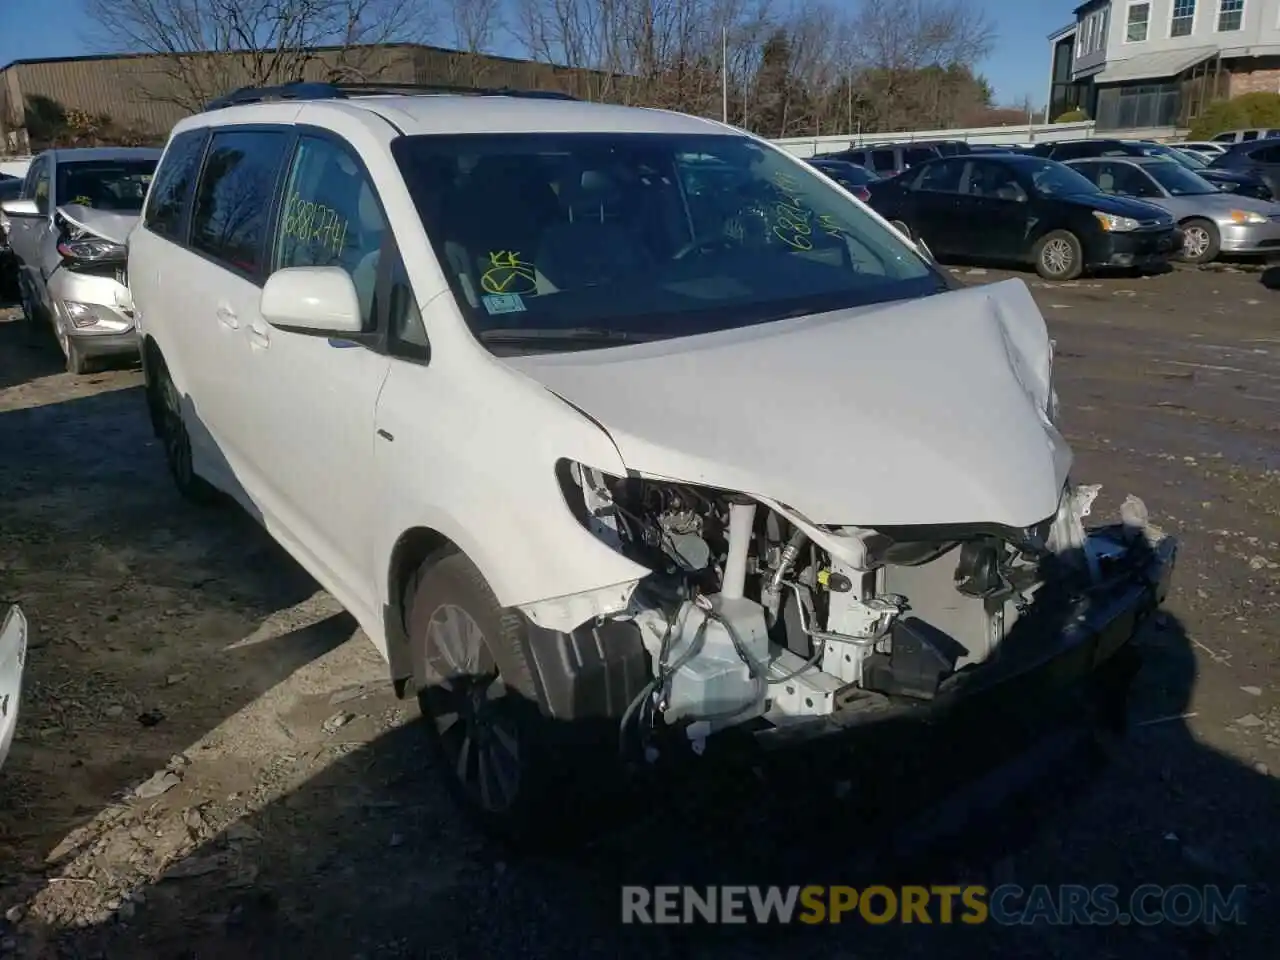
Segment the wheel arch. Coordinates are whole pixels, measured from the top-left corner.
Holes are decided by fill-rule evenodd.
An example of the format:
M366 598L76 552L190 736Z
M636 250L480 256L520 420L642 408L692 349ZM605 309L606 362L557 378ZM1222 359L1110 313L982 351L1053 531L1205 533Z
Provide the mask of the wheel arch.
M148 413L154 436L158 438L161 436L161 411L154 387L155 383L156 371L166 365L163 355L155 339L148 333L144 337L140 353L142 370L144 378L144 387Z

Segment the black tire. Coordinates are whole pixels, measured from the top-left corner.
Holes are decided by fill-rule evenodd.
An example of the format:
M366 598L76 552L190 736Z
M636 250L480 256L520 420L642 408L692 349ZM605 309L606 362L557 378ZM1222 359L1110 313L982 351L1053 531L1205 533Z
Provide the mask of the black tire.
M148 401L159 415L159 434L170 473L180 494L191 502L203 505L213 503L219 499L217 489L194 472L190 437L181 413L181 398L164 363L160 361L156 366L155 380L149 387Z
M24 321L34 329L41 318L42 312L36 300L31 294L28 282L19 278L19 299Z
M615 781L602 744L575 743L544 715L538 703L517 691L533 690L533 677L524 652L526 621L517 612L500 606L479 570L464 555L448 549L423 563L406 591L406 629L413 653L415 674L426 679L417 691L424 727L448 791L484 831L522 851L543 850L584 840L607 822L608 789Z
M1072 232L1064 230L1055 230L1044 235L1035 243L1033 250L1034 263L1037 274L1044 279L1054 281L1068 281L1077 279L1083 273L1084 263L1083 250L1079 240Z
M65 352L65 365L68 373L79 375L89 372L92 367L92 362L90 358L86 357L74 339L68 337Z
M1221 247L1220 233L1216 225L1209 220L1198 218L1193 218L1180 224L1183 234L1183 248L1180 257L1184 262L1195 264L1205 264L1213 261L1218 257Z

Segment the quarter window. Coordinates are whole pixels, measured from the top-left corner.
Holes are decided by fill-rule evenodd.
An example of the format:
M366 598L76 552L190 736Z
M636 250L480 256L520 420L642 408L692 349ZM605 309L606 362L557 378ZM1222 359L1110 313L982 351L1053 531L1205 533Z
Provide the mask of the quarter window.
M1239 31L1243 24L1243 18L1244 0L1220 0L1218 12L1217 31L1222 32L1228 32Z
M1150 15L1150 2L1138 2L1129 4L1127 13L1126 42L1144 42L1148 38Z
M143 225L155 233L179 240L183 213L198 171L206 134L203 129L181 133L174 138L162 160L148 198Z
M365 330L374 326L373 304L380 252L388 224L371 181L349 151L338 144L325 138L301 136L284 191L273 269L308 266L339 266L352 277L360 302Z
M256 130L229 130L214 134L198 187L192 222L191 246L248 275L258 274L263 265L270 204L278 175L283 162L287 139L283 132Z

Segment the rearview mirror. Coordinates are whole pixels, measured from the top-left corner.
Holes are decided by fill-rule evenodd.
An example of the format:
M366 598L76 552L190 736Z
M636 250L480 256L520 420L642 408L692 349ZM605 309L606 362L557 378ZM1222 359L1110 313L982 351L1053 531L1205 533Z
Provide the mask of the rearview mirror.
M273 327L290 332L321 335L340 334L356 334L362 332L363 324L358 295L351 277L340 267L292 267L278 270L269 277L261 293L260 314Z
M34 199L16 199L0 202L0 207L7 216L14 217L39 217L43 216Z

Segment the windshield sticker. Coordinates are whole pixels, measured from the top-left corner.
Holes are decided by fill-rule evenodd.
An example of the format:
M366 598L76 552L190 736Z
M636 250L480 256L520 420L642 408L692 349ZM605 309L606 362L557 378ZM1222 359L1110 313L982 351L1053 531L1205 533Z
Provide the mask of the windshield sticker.
M515 251L493 251L488 254L489 265L481 277L481 285L486 293L499 295L514 294L518 296L527 295L537 295L537 280L534 265L521 259L520 253Z
M335 210L317 202L306 201L295 191L286 202L281 228L282 236L291 238L308 245L318 245L320 250L338 256L344 251L349 221Z
M82 195L80 195L73 198L72 205L92 206L92 198Z
M774 184L784 193L784 202L775 204L773 233L782 241L797 250L806 251L813 249L813 212L798 198L800 183L789 174L778 172L773 177ZM818 218L820 231L830 237L841 240L842 233L830 215L825 213Z
M483 297L484 304L489 314L493 315L526 311L522 298L519 294L490 294Z

